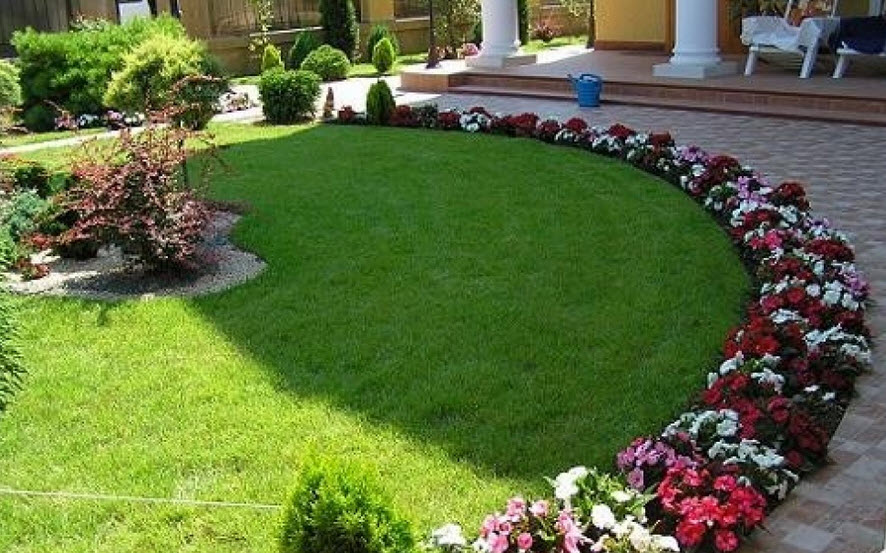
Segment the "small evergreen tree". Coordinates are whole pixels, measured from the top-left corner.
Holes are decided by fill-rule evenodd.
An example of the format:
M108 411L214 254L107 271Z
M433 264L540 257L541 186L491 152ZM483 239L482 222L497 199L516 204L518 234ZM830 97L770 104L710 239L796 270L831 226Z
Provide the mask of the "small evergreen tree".
M261 69L262 73L275 69L283 69L284 67L280 50L274 44L267 44L264 48L261 64Z
M518 20L518 25L519 39L522 45L526 45L529 40L529 11L528 0L517 0Z
M388 38L383 38L377 42L374 48L373 54L371 59L374 66L380 74L384 74L391 70L396 59L394 46Z
M333 47L345 52L351 60L355 59L359 37L359 31L354 6L351 0L321 0L320 5L321 25L324 31L325 42Z
M396 105L392 92L386 82L382 80L379 80L369 88L366 102L367 116L367 120L370 124L377 125L387 125L394 110Z

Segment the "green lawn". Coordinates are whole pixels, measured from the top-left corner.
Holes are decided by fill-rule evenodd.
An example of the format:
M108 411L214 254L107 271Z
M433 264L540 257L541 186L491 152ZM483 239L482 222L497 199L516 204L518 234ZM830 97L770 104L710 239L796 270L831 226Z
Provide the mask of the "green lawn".
M523 51L530 53L534 53L545 50L550 49L567 46L584 46L587 41L587 35L573 35L571 36L559 36L546 43L540 40L534 39L530 40L527 44L522 47Z
M406 54L398 56L394 66L386 75L398 75L407 66L426 62L427 58L426 54L422 53L420 54ZM354 78L377 77L381 76L372 63L367 62L353 63L347 77ZM258 85L260 80L260 75L248 75L233 78L231 82L234 84L245 84Z
M94 128L75 131L54 131L39 133L15 134L0 134L0 148L4 148L38 143L68 138L75 136L93 135L99 133L104 132L108 129L102 128Z
M396 504L422 532L454 519L471 527L513 493L540 494L547 488L543 478L578 463L610 467L614 453L636 435L658 431L701 385L727 329L736 323L749 283L723 232L680 191L625 165L580 151L524 140L453 133L358 127L242 127L216 126L223 149L230 172L216 176L211 193L218 199L247 201L253 208L236 229L235 239L270 263L260 278L225 293L194 300L172 299L107 304L58 299L23 299L24 357L30 372L24 391L0 422L0 487L274 503L284 502L298 467L311 455L345 456L377 471ZM0 497L0 550L10 552L274 552L278 515L274 512Z

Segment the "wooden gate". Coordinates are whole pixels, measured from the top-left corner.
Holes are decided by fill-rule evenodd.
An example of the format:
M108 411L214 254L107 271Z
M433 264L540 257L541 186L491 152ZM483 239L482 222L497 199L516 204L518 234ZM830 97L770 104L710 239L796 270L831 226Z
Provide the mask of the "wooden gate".
M80 11L79 0L0 0L0 56L12 55L12 48L10 42L14 31L32 27L38 30L49 31L66 30L72 16Z

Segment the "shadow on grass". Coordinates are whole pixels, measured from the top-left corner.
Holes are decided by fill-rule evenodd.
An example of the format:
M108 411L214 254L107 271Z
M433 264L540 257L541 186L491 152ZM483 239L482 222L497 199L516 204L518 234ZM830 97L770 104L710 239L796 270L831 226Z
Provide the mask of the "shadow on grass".
M212 191L217 199L247 201L252 208L236 230L235 240L265 258L270 267L259 279L220 295L195 300L195 307L238 346L264 363L282 388L300 396L321 396L342 408L444 448L451 456L499 475L535 479L579 463L610 467L614 453L636 435L653 432L683 407L711 366L726 330L737 322L748 281L726 237L698 207L676 190L627 166L578 151L522 140L423 131L323 126L277 138L261 137L223 150L232 172L217 176Z

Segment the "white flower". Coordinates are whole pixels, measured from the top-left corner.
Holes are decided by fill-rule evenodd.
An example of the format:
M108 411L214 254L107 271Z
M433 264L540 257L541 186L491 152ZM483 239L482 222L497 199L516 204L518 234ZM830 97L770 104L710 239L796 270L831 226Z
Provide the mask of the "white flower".
M834 400L836 398L836 394L834 392L830 392L825 394L824 394L822 398L825 402L829 402Z
M633 498L633 494L622 490L618 490L614 492L613 491L612 496L614 500L620 503L624 503L629 501Z
M659 550L668 551L679 553L680 549L677 541L673 536L653 535L652 538L653 546L658 548Z
M448 524L432 532L431 538L434 545L442 547L464 547L467 543L462 533L462 528L456 524Z
M482 538L478 538L474 543L473 541L472 547L475 551L485 553L489 553L491 550L491 548L487 542Z
M565 472L558 475L554 481L555 493L556 498L563 501L568 501L570 498L578 493L577 481L588 475L588 469L583 466L576 466Z
M613 512L608 506L602 504L598 504L593 506L591 513L591 521L594 526L601 529L609 529L614 528L617 522Z

